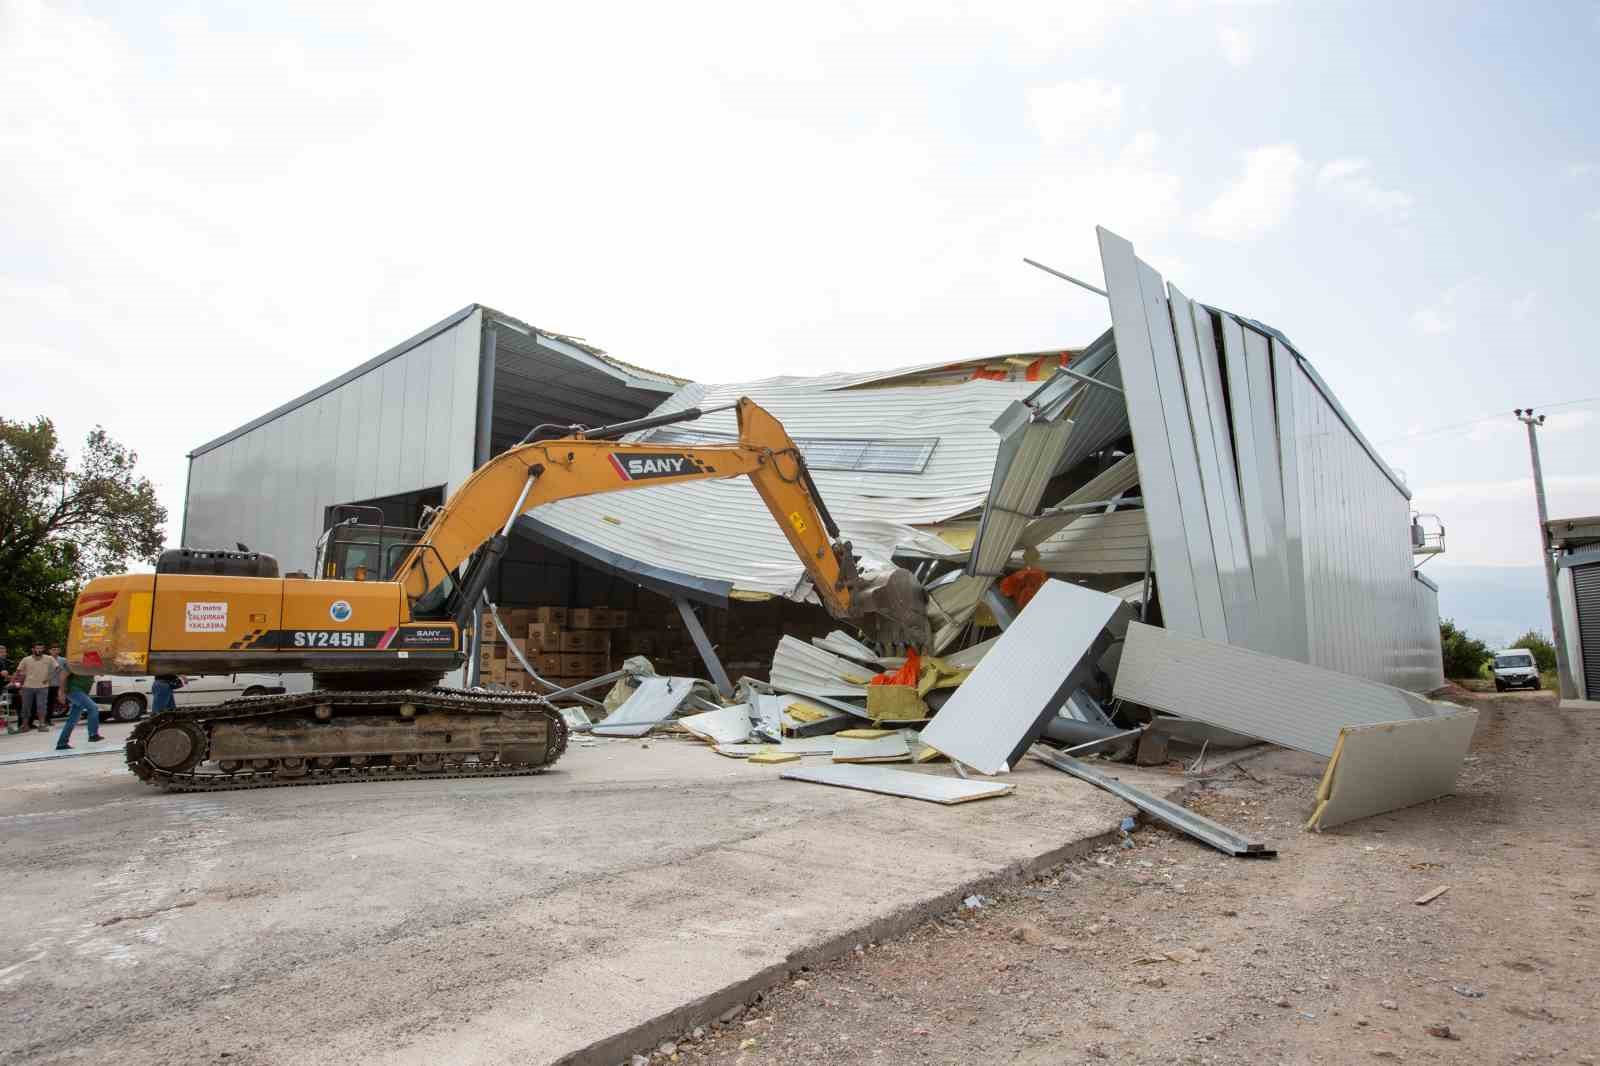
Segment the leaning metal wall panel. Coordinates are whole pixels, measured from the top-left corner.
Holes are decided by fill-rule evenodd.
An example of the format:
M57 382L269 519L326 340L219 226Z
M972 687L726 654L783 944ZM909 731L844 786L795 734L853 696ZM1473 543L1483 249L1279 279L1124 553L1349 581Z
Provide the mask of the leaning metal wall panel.
M1437 605L1429 614L1417 604L1419 581L1413 576L1409 528L1409 501L1375 462L1296 360L1292 374L1294 443L1298 468L1306 616L1312 664L1412 690L1434 688L1431 664L1438 661Z
M1141 476L1141 487L1163 621L1167 627L1195 636L1204 636L1175 474L1167 440L1167 430L1154 363L1150 325L1141 288L1138 261L1129 242L1103 229L1097 229L1125 395Z

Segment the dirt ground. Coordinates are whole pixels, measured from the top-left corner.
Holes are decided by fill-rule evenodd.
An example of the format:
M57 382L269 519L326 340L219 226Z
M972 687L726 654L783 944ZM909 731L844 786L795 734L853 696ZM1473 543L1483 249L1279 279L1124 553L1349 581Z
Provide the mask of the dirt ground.
M1320 760L1280 751L1219 773L1190 804L1214 818L1265 837L1280 849L1277 860L1235 860L1158 828L1137 828L1130 848L1108 847L994 901L939 918L892 942L858 946L852 957L796 975L742 1013L654 1053L651 1059L693 1063L1334 1063L1372 1061L1463 1063L1595 1063L1600 1055L1600 934L1595 920L1600 871L1593 784L1600 755L1600 720L1592 712L1560 711L1548 693L1474 694L1456 692L1482 712L1457 796L1312 835L1300 831L1322 768ZM1412 901L1440 884L1450 890L1424 907Z

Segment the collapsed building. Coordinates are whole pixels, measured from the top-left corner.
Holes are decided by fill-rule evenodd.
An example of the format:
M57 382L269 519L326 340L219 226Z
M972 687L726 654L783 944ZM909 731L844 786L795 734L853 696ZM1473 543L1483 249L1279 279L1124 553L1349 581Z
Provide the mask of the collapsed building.
M1309 361L1281 331L1240 314L1191 300L1136 256L1126 240L1099 233L1111 328L1081 348L964 360L910 368L720 384L694 383L622 362L585 343L475 304L347 373L192 452L182 534L185 548L243 544L277 554L288 569L309 569L319 536L343 507L378 507L389 524L413 524L478 466L540 424L597 425L750 397L782 420L802 451L832 515L864 561L893 561L914 570L928 591L935 652L974 645L1009 619L999 582L1025 568L1121 598L1145 621L1168 630L1421 693L1442 686L1436 588L1412 568L1419 545L1407 486L1377 453ZM725 693L730 675L764 676L783 635L822 638L833 627L806 586L804 570L743 478L569 499L521 516L492 594L502 609L603 612L606 636L546 662L542 671L561 681L603 672L628 655L648 656L662 673L709 676ZM632 438L655 443L733 439L733 415L713 413L697 421L643 430ZM497 668L487 654L473 657L469 681Z

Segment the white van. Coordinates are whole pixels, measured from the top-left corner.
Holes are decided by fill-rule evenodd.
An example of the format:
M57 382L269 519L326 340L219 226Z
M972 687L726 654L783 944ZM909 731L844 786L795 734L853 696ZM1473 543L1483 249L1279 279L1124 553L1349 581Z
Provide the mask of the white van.
M309 691L310 674L237 673L226 675L183 675L183 685L174 691L174 701L178 707L215 704L237 697ZM116 721L131 722L142 716L150 705L153 676L100 678L96 683L92 698L110 708L109 717Z
M1492 665L1496 690L1502 692L1512 688L1526 687L1537 690L1541 687L1536 661L1531 651L1521 648L1511 648L1495 653Z

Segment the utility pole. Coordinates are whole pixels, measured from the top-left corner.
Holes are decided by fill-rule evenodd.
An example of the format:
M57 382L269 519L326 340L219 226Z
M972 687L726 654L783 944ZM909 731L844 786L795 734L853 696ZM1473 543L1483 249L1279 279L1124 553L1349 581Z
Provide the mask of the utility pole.
M1527 427L1539 526L1539 535L1546 579L1561 699L1574 699L1578 697L1569 662L1563 621L1558 592L1555 562L1547 528L1548 518L1537 434L1537 427L1545 422L1545 415L1535 415L1532 409L1516 409L1515 414Z

